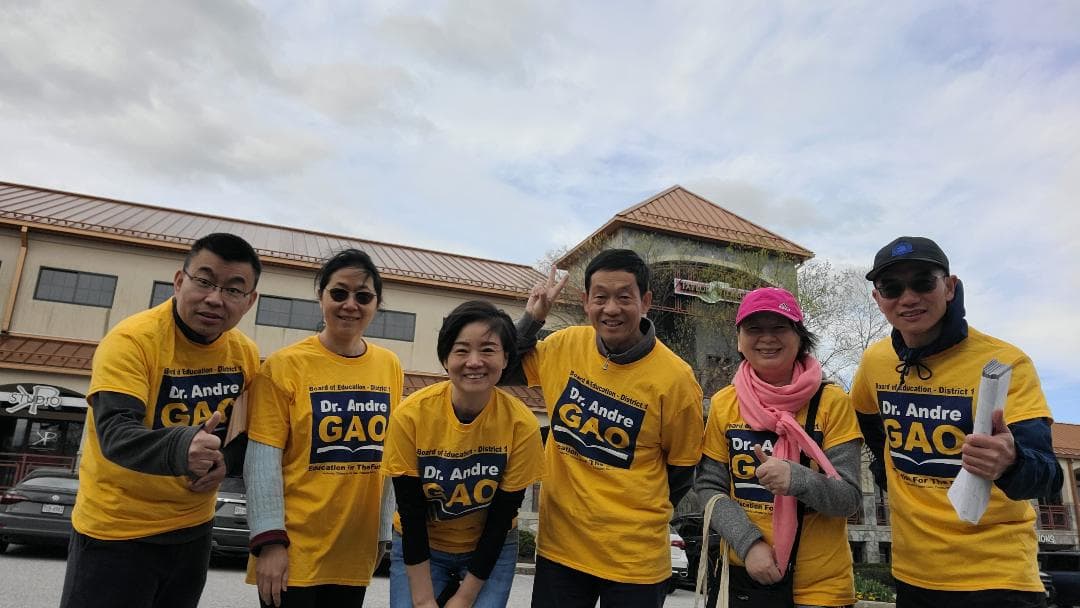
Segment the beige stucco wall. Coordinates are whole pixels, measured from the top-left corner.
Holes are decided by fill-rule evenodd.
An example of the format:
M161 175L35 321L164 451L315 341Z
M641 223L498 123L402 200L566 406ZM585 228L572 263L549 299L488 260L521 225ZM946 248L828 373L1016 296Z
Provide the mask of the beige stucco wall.
M90 376L74 375L66 375L24 370L0 368L0 385L21 383L22 384L43 384L71 390L85 395L89 387Z
M14 308L11 331L17 333L90 340L100 340L108 330L123 319L148 307L154 281L171 281L182 260L180 255L122 245L36 233L31 230L25 266L20 282L18 299ZM117 276L117 282L113 306L109 308L36 300L34 295L41 267L97 273Z
M12 279L14 275L20 244L19 231L6 228L0 228L0 317L1 319L6 308Z

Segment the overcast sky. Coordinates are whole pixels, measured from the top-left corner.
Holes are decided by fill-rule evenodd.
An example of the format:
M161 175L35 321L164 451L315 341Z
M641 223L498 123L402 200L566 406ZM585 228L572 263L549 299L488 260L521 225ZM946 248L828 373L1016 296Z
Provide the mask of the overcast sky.
M6 0L0 11L0 179L530 264L550 249L578 242L617 212L677 183L838 263L868 265L878 247L901 234L929 235L943 246L966 287L968 319L976 327L1018 344L1035 360L1057 420L1080 424L1080 3L1074 2L700 2L261 2L214 0L175 2L41 2Z

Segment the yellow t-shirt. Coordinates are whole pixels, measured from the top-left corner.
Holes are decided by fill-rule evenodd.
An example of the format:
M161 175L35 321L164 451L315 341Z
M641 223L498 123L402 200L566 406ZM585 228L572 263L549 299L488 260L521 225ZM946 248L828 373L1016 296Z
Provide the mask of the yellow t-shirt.
M972 431L982 369L991 358L1014 367L1004 410L1006 424L1051 416L1032 361L1020 350L1007 343L970 328L968 338L945 351L926 358L923 363L932 370L932 377L924 382L912 369L904 386L898 386L898 359L888 337L867 349L852 384L851 399L858 412L883 414L886 438L885 461L891 510L893 576L917 587L949 591L963 591L987 589L1042 590L1036 564L1037 540L1034 527L1034 510L1028 501L1013 501L992 483L989 506L978 525L960 521L946 494L961 467L961 449L965 436Z
M286 531L289 537L289 585L308 586L327 584L367 586L376 563L382 482L379 472L389 418L401 399L403 378L400 362L393 352L368 342L365 354L352 359L329 352L315 335L275 352L266 360L252 384L250 399L249 438L282 449L282 468ZM249 562L247 582L254 583L254 557Z
M541 386L552 426L545 449L547 466L541 498L538 553L547 559L601 578L624 583L653 584L671 577L668 526L672 513L665 465L694 466L700 460L703 429L702 392L689 366L658 340L647 356L626 365L617 365L599 354L593 327L580 326L563 329L540 341L522 362L530 385Z
M762 533L766 543L773 544L773 494L761 486L756 477L756 458L752 446L761 445L769 452L778 437L774 432L753 430L741 415L734 386L730 385L713 395L702 453L728 466L731 477L732 496L746 512L750 520ZM846 518L831 517L809 510L804 516L795 568L794 597L797 604L830 606L851 604L855 602L851 552L848 544ZM811 437L825 450L862 437L856 419L847 396L840 387L830 384L824 388ZM805 407L794 417L801 425L805 425L808 411ZM743 565L737 555L731 550L730 555L733 564ZM811 469L820 470L816 462L811 461Z
M223 437L234 402L255 374L259 360L256 345L238 330L232 329L207 346L188 341L173 319L173 299L121 321L102 339L94 355L88 401L92 403L92 395L103 391L127 394L140 400L146 405L145 424L150 429L201 424L219 410L225 415L217 433ZM188 489L189 478L139 473L110 462L101 452L91 404L80 468L80 487L72 517L73 527L82 534L107 541L140 538L203 524L214 518L215 492L196 493Z
M474 550L485 525L488 508L497 488L510 493L521 490L541 479L543 468L542 444L537 419L520 400L497 388L481 413L468 424L460 423L453 411L450 382L446 381L425 388L409 396L393 414L386 445L383 473L389 477L408 476L420 477L429 507L428 527L429 545L436 550L452 553L466 553ZM401 533L400 518L395 513L394 528Z

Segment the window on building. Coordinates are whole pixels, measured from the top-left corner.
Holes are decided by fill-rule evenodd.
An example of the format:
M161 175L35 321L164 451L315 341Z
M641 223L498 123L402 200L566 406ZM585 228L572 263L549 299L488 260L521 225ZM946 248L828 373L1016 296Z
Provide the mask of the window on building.
M395 340L414 341L416 314L410 313L386 310L378 312L373 320L366 330L364 335L374 338L382 338Z
M269 326L316 331L323 317L317 301L261 295L258 302L256 324Z
M891 542L878 542L879 552L880 563L891 563Z
M40 300L69 303L110 308L112 304L117 280L116 276L78 271L63 270L50 268L42 268L39 275L34 298Z
M852 557L854 563L863 563L866 561L865 554L865 542L855 541L849 541Z
M174 292L174 286L172 282L154 281L152 291L149 307L150 308L156 307L173 296Z

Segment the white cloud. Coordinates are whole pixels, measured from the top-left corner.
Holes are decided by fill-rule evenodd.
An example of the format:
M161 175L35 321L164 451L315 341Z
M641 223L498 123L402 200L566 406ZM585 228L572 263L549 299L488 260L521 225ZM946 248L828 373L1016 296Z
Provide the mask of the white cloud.
M1080 104L1080 7L1070 2L943 4L928 2L847 5L741 2L599 4L564 2L305 3L256 5L236 0L151 4L133 0L88 6L22 1L0 4L0 126L9 145L0 150L1 178L528 263L586 236L617 212L677 182L840 264L866 265L878 247L900 234L927 234L943 243L968 286L972 322L1025 348L1061 387L1075 386L1080 268Z

